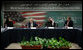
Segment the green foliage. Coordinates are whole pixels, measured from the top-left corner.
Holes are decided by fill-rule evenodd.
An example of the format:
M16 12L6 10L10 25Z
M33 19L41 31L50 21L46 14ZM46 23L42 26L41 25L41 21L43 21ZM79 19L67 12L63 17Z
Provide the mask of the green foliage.
M26 39L25 38L24 36L23 39L20 43L22 45L26 45L27 43Z
M64 38L60 37L59 36L59 41L57 47L56 45L57 48L64 47L71 47L71 43L70 42L65 40Z
M31 45L29 46L36 45L42 45L44 47L48 47L51 46L49 47L54 48L57 47L55 48L66 47L71 47L71 43L70 42L65 40L64 38L60 37L59 36L59 41L55 38L48 39L44 38L35 37L35 41L33 41L33 37L31 37L30 41L26 41L24 37L20 44L23 45Z
M44 38L35 37L35 39L40 45L45 46L46 39Z
M33 39L33 37L31 37L30 40L31 42Z
M46 47L50 46L50 47L54 48L57 47L55 48L66 47L70 47L71 45L71 43L70 42L65 40L64 38L60 37L59 36L59 41L55 38L48 39L45 45Z
M49 46L53 48L55 48L56 44L58 41L57 39L53 38L49 39L48 39L46 43L46 47L50 47Z

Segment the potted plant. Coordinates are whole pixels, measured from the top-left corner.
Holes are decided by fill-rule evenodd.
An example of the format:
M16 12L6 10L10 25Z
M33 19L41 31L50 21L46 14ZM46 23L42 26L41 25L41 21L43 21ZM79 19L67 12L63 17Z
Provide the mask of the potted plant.
M47 48L50 49L55 49L56 47L56 43L59 41L55 38L50 38L52 39L48 39L48 41L46 43Z
M69 49L71 47L71 43L70 42L65 40L65 39L61 37L60 36L58 41L56 38L54 38L49 39L43 38L35 37L35 40L33 40L32 36L30 40L31 41L26 41L24 37L23 39L20 44L21 44L22 49L41 49L45 47L45 48L52 49Z
M46 44L49 49L69 49L71 47L71 43L70 42L65 40L64 38L60 37L59 36L59 41L56 39L52 38L48 40Z
M57 46L55 46L59 49L69 49L71 47L71 43L63 38L61 37L59 37L59 42Z
M22 49L42 49L42 44L41 46L40 41L36 40L37 41L33 41L32 36L30 40L31 41L26 41L23 39L20 44L21 44Z

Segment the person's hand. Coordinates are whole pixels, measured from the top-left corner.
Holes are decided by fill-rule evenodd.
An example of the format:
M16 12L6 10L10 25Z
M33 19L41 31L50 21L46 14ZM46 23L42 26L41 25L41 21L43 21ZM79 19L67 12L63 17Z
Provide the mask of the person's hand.
M37 28L41 27L41 24L37 24L39 25L35 28Z
M7 26L7 24L5 24L5 29Z
M68 27L69 26L65 26L66 30Z

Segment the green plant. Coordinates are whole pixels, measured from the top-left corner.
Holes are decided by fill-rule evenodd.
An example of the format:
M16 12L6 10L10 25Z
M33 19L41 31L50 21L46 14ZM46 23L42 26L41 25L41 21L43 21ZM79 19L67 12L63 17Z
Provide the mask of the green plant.
M36 45L40 45L39 37L35 37L35 41L33 40L33 36L32 38L31 36L30 41L28 41L30 46Z
M65 40L64 38L60 37L59 36L59 41L57 45L56 46L57 48L64 47L71 47L71 43L70 42Z
M23 39L20 43L22 45L26 45L27 43L26 39L25 38L24 36Z
M44 41L46 39L38 38L40 37L35 37L35 41L34 41L32 36L30 39L30 41L26 41L24 36L23 39L20 43L22 45L31 45L29 46L38 45L42 45L43 47Z
M57 47L55 48L67 47L71 47L71 43L70 42L65 40L65 39L61 37L60 36L58 41L56 38L47 39L45 38L35 37L35 39L34 41L32 36L30 40L31 41L26 41L25 37L23 37L23 39L20 43L21 45L25 45L26 47L26 45L30 46L37 45L42 45L44 47L49 47L53 48Z
M46 39L44 38L35 37L35 39L40 45L44 46L45 44Z
M70 42L65 40L64 38L60 37L59 36L59 41L55 38L48 39L45 45L48 47L50 46L52 48L56 48L54 47L58 48L65 47L70 47L71 45L71 43Z
M53 48L55 48L56 44L58 41L56 38L52 38L47 40L45 45L47 46L45 47L49 47L49 46Z
M30 41L33 41L33 37L32 38L31 36Z

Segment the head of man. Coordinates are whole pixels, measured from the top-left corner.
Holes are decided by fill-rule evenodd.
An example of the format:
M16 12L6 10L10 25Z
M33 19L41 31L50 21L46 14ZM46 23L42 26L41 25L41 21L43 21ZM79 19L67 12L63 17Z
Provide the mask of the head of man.
M29 20L31 24L33 22L33 18L31 18Z
M71 19L72 18L68 16L67 19L67 21L70 21Z
M53 21L53 18L49 17L48 20L49 21Z

